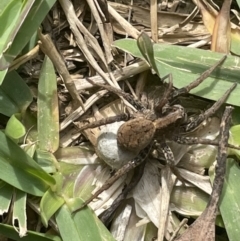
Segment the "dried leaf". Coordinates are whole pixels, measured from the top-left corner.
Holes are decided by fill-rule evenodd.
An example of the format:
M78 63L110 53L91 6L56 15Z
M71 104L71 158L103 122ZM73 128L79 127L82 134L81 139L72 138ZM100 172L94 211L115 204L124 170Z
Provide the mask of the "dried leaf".
M230 50L231 40L231 33L230 14L230 9L232 0L225 0L219 13L216 19L213 31L212 38L211 50L215 52L219 52L228 54Z
M227 148L226 146L228 142L229 134L229 130L231 118L232 107L226 107L221 123L220 128L220 133L218 154L217 163L215 172L216 174L213 185L213 190L208 203L207 207L201 215L189 228L183 235L176 239L176 241L204 241L206 240L211 241L215 241L215 223L218 207L219 199L222 191L224 180L224 175L226 171L226 166Z
M223 7L221 11L222 11L226 12L224 13L218 17L218 12L210 5L208 1L202 0L193 0L193 2L197 5L201 12L204 24L208 31L215 36L219 36L220 35L214 33L215 29L215 22L216 18L219 18L218 22L220 23L216 25L216 29L220 30L220 32L224 33L219 29L222 28L225 30L225 34L230 38L231 38L231 46L229 47L231 51L232 52L236 54L240 53L239 45L240 41L240 28L236 24L230 23L231 29L231 34L226 31L229 27L222 27L222 25L228 23L224 19L226 15L223 15L227 13L229 14L230 10L226 11L227 7L224 7L225 2L224 1ZM225 44L223 44L227 46L230 42L228 43L225 38L221 35L218 40L220 43L216 44L219 46L222 42L222 38L225 39ZM226 0L226 5L229 5L229 9L230 7L230 0ZM214 47L212 47L212 51L217 51ZM213 39L214 39L218 37L213 37ZM214 46L216 45L215 43Z

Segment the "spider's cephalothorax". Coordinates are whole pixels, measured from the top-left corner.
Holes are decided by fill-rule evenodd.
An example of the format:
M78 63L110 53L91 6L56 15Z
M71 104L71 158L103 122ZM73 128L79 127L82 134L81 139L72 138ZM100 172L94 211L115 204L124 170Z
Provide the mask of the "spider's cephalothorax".
M89 79L90 83L106 89L124 98L134 106L139 112L132 114L122 114L114 117L110 117L81 127L79 131L123 120L126 122L120 126L117 135L117 141L119 145L129 150L139 153L139 155L128 163L118 170L114 174L92 197L87 200L81 208L89 203L103 191L110 187L119 177L140 164L145 160L154 142L158 142L158 146L164 155L167 164L174 167L174 157L170 149L167 144L166 140L169 140L189 145L199 143L214 145L218 145L218 142L204 139L194 138L185 138L185 134L194 130L205 120L214 114L226 100L231 92L237 85L233 84L220 99L216 102L208 109L193 118L188 118L186 112L182 106L177 104L175 100L181 95L189 93L192 89L196 87L207 77L211 74L211 72L225 60L226 56L225 56L208 70L203 73L200 77L188 85L178 90L173 88L172 80L172 76L169 74L169 83L161 98L151 104L152 108L148 109L144 103L134 99L133 96L120 90L114 88L110 86L95 84Z

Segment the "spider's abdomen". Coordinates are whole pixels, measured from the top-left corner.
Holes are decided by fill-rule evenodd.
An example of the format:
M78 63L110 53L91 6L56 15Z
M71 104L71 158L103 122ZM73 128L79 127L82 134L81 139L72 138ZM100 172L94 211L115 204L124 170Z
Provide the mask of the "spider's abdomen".
M152 121L148 120L144 118L136 118L126 122L122 125L120 127L118 131L117 137L118 145L124 147L129 150L134 151L139 151L143 149L148 145L149 145L153 138L156 129Z

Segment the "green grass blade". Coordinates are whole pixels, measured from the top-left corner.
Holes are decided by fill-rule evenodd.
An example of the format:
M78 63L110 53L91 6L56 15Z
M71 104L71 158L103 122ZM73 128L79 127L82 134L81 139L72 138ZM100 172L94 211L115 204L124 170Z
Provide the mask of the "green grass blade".
M145 59L151 66L157 74L159 74L155 61L154 56L153 45L151 41L151 40L146 33L142 32L139 37L137 43L138 47Z
M180 88L185 86L197 78L202 73L219 60L223 55L219 53L198 49L162 44L153 44L155 60L158 70L162 77L172 72L174 87ZM240 58L233 56L228 56L223 65L211 74L209 78L208 78L196 88L191 91L191 93L211 100L218 100L231 85L236 82L239 83L237 87L233 91L227 101L227 103L238 106L240 106L239 92L240 92L240 78L239 80L240 72ZM137 46L136 40L128 39L114 41L114 46L123 50L135 56L143 59L143 57Z
M57 0L42 0L40 1L34 1L34 3L25 20L22 24L11 46L0 58L0 70L3 70L7 68L11 64L13 60L21 51L28 42L34 33L36 32L44 18L45 18L47 14L56 1ZM27 8L27 3L26 6Z
M22 1L20 0L11 0L13 1L8 1L9 4L4 6L6 7L4 9L1 13L0 18L1 25L0 26L0 37L1 35L0 44L0 56L2 56L3 52L7 51L7 49L11 46L12 42L11 40L11 36L15 30L16 27L18 26L19 18L21 12L22 6Z
M12 226L5 224L0 223L0 234L1 234L5 237L7 237L11 239L11 240L20 241L58 241L62 241L61 238L56 235L51 235L38 232L28 231L26 236L22 237L19 237L19 235Z
M57 213L56 215L56 219L63 241L67 241L71 240L78 241L90 241L94 240L99 241L113 241L115 240L106 228L96 216L89 208L86 208L73 215L71 214L67 205L63 205Z
M32 101L32 95L29 88L23 80L18 74L17 72L13 71L6 75L4 82L0 86L0 113L10 117L11 116L16 113L24 113L26 109Z
M11 138L17 140L22 137L26 134L26 131L24 126L19 119L21 115L17 114L11 116L7 123L5 131L5 134Z
M29 156L14 142L9 138L2 132L0 130L0 167L1 165L0 171L0 175L1 179L13 186L27 193L37 196L42 196L48 189L50 185L53 186L56 184L54 178L42 170L40 166Z
M64 204L64 200L63 198L59 196L50 189L44 194L44 195L41 200L40 206L41 214L41 219L44 226L46 227L48 226L48 222L49 220L56 211Z
M225 226L226 230L228 234L229 241L235 241L239 240L239 236L240 224L239 220L240 214L240 202L239 204L240 196L239 188L240 178L240 170L238 164L236 164L235 160L231 159L227 159L227 170L225 178L225 181L221 197L220 206L220 210Z
M54 155L52 153L45 151L43 151L39 149L37 149L34 154L34 159L45 172L50 173L55 173L59 164L56 159Z
M16 220L18 225L17 227L15 226L16 230L19 232L19 236L22 237L26 235L27 231L27 221L26 208L27 194L17 189L15 189L13 214L13 225L15 225L15 222Z
M1 181L1 184L2 184L0 190L0 211L1 209L0 215L4 214L2 213L7 213L9 209L11 203L13 192L13 187L10 185L6 183L2 183L4 181Z
M55 71L52 63L50 59L46 56L41 70L38 89L38 139L39 149L51 152L51 153L55 152L58 148L59 144L59 115L58 106L57 87Z
M8 70L6 69L4 70L0 70L0 85L1 85L6 75Z

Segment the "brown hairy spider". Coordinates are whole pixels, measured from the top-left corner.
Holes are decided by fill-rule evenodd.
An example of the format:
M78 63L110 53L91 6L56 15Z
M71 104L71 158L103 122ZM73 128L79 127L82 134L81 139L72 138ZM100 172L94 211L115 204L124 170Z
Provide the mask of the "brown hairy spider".
M133 150L138 152L138 156L116 171L114 175L79 208L75 212L81 209L88 204L102 192L107 189L120 177L145 161L153 145L162 152L168 165L174 169L175 163L173 154L169 146L167 145L166 140L170 140L187 145L197 144L218 145L218 141L184 136L188 133L194 130L205 120L212 116L221 106L225 102L232 90L236 87L236 82L231 86L219 100L214 103L211 107L204 112L193 118L189 118L183 107L181 105L173 104L177 97L188 93L204 81L217 67L223 63L226 58L226 55L213 66L202 74L198 78L188 85L178 90L173 88L172 77L173 76L169 75L169 84L162 97L155 105L152 109L147 109L145 105L139 101L134 99L132 95L110 86L97 84L88 79L91 84L104 88L118 95L123 97L133 105L139 112L132 114L123 114L101 120L82 126L79 131L104 125L119 121L127 121L118 129L117 140L119 145L129 150ZM239 148L229 144L228 147L240 149Z

